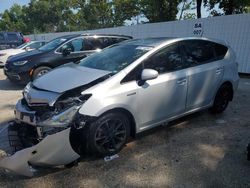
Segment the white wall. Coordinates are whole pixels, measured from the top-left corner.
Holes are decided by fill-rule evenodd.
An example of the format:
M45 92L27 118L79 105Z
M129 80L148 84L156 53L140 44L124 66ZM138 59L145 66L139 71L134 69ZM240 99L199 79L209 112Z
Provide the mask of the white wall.
M30 39L43 40L50 40L57 37L69 34L82 33L120 34L133 36L134 38L157 37L175 37L194 36L194 25L197 23L201 23L203 28L201 28L204 37L214 38L223 40L228 42L231 47L235 50L237 56L237 60L239 64L239 72L244 73L250 73L250 14L242 14L238 15L234 15L205 18L196 20L174 21L170 22L165 22L149 24L144 24L132 26L126 26L113 28L109 28L96 30L92 30L76 32L53 33L34 35L29 35Z

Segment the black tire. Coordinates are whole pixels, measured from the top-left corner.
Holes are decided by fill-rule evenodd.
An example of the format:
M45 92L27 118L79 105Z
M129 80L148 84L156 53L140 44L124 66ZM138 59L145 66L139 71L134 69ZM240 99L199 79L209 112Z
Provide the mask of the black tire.
M51 68L47 66L43 66L36 68L33 73L32 78L34 80L39 77L45 74L51 70Z
M88 132L87 141L87 145L88 151L92 154L99 156L102 156L113 155L117 153L123 148L127 141L130 135L130 126L128 117L122 113L118 112L111 112L106 114L105 114L100 117L94 122L90 125Z
M228 105L231 100L232 93L232 89L230 85L226 84L225 84L221 86L217 92L216 96L215 97L213 105L210 109L211 112L215 114L222 113L226 109Z

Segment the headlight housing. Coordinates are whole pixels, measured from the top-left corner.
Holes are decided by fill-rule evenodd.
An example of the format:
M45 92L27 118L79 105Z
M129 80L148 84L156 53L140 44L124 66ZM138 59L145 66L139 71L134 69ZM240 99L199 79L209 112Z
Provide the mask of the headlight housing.
M23 61L17 61L13 63L13 64L17 66L21 66L27 63L29 61L25 60Z
M91 96L91 94L85 94L87 95L82 95L78 97L70 97L64 100L60 100L55 103L55 110L53 114L50 114L53 116L51 116L45 120L42 121L37 124L40 126L47 126L62 127L66 127L70 125L79 109Z

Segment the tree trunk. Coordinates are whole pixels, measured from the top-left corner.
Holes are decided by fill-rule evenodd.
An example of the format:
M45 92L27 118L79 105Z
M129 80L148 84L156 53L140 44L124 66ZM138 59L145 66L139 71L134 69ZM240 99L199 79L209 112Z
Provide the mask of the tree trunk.
M197 18L201 18L201 10L202 0L196 0L197 4Z

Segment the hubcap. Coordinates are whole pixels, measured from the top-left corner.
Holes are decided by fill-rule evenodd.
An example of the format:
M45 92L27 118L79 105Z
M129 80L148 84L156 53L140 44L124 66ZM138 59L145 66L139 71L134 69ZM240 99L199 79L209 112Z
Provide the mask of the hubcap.
M43 69L45 70L41 70L37 75L37 78L40 77L50 71L46 69Z
M100 150L105 151L112 152L118 149L125 143L126 137L126 130L125 126L121 120L117 119L116 120L112 119L108 119L99 126L96 132L95 137L95 141L96 145Z

